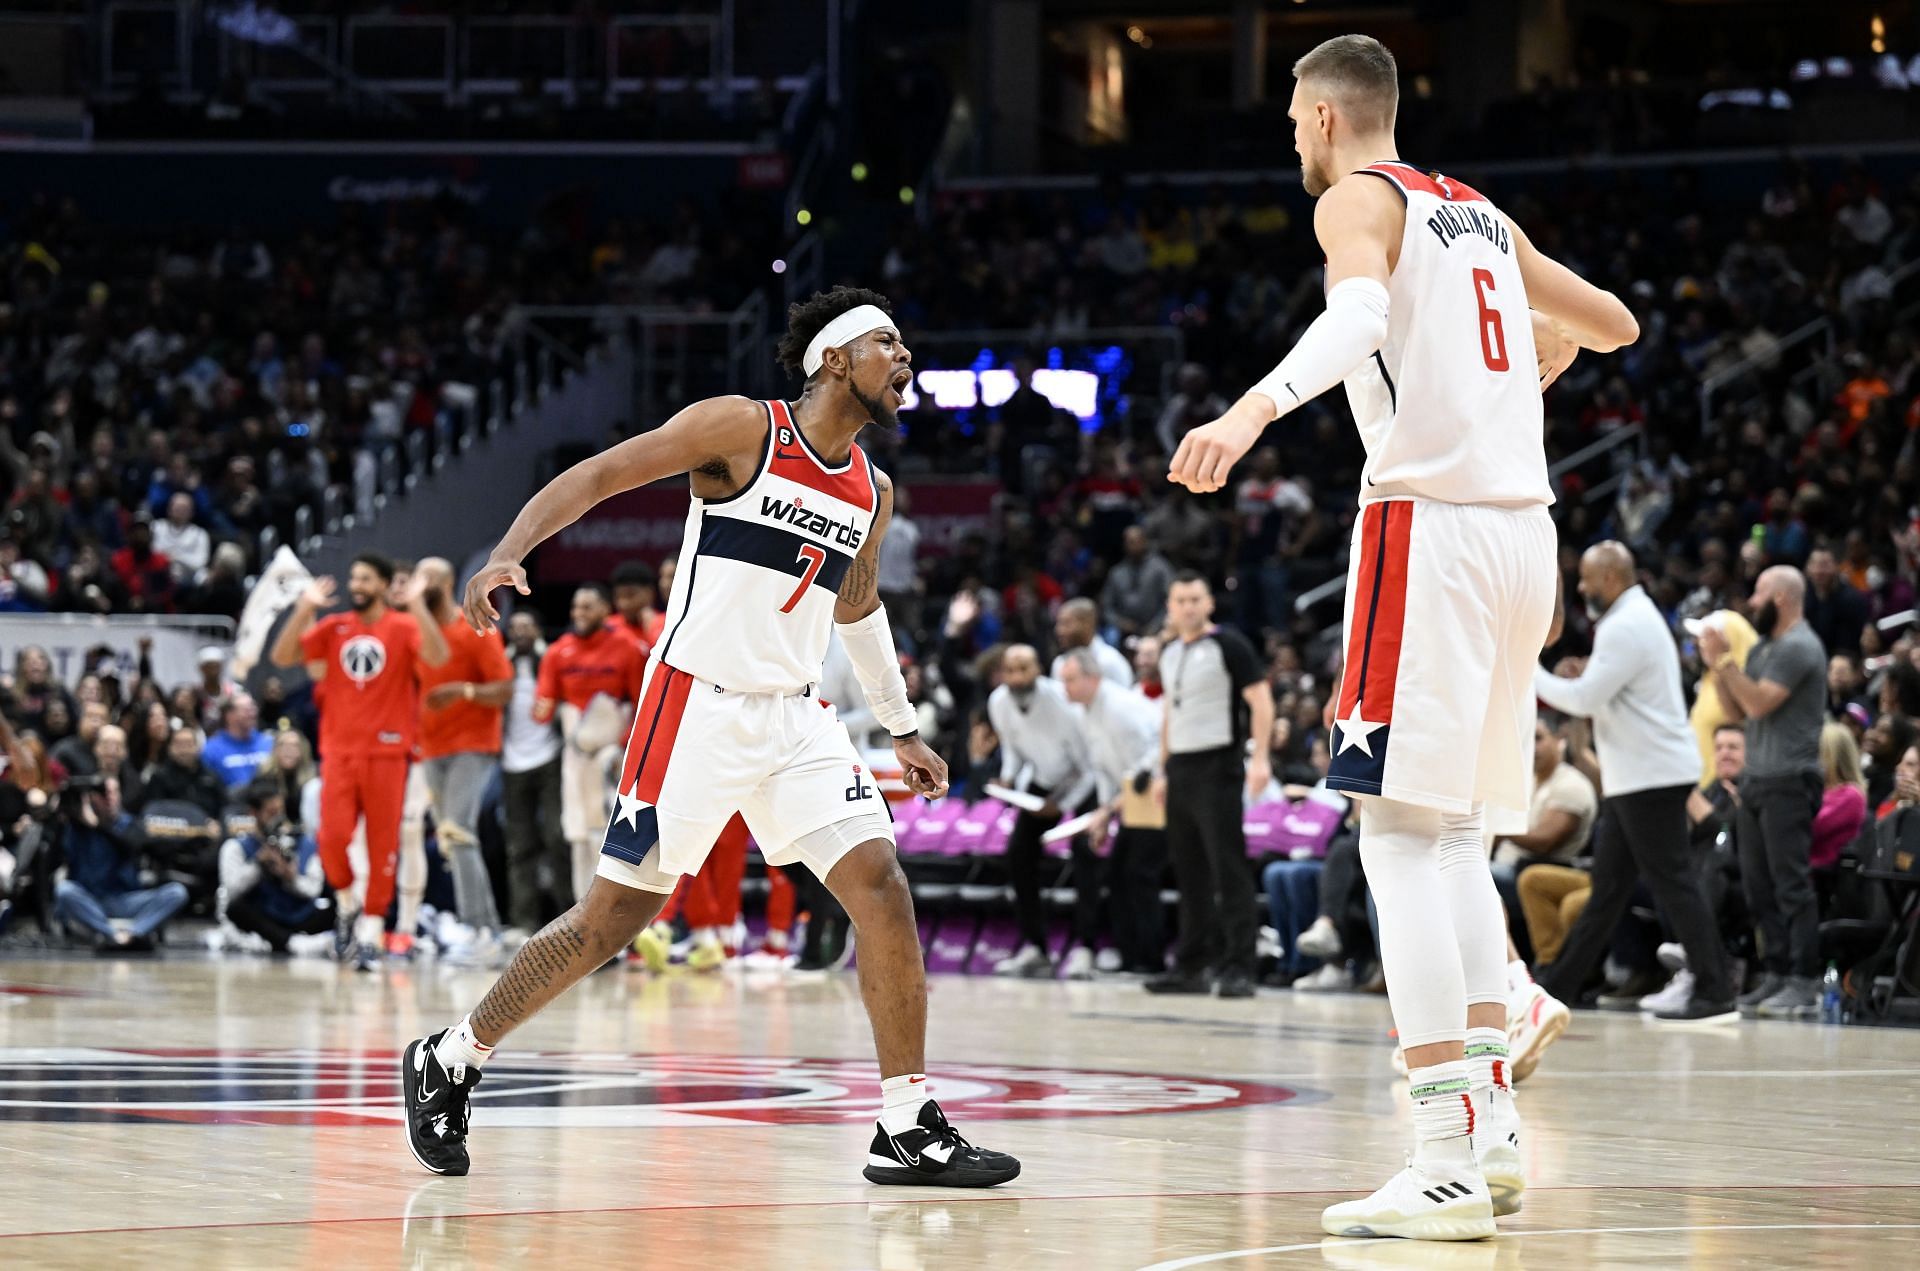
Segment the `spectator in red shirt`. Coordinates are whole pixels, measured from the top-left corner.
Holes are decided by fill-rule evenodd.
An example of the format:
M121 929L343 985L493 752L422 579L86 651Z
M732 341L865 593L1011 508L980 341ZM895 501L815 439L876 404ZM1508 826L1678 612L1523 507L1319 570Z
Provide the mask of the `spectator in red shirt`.
M540 723L559 715L562 738L562 825L571 848L575 899L584 898L595 872L606 823L608 790L605 773L609 750L615 759L627 736L635 707L640 698L647 662L637 642L608 625L611 605L602 588L591 584L576 591L571 608L572 630L553 643L542 662L535 692L533 718Z
M628 561L615 568L611 579L614 614L607 620L610 627L639 641L643 657L659 644L665 621L664 611L660 607L655 572L643 561Z
M113 553L111 565L127 595L129 610L136 612L172 612L174 584L170 558L153 549L151 523L141 520L133 523L128 532L128 544Z
M273 645L272 661L283 668L304 661L318 688L324 686L320 738L323 769L317 840L327 878L334 891L343 935L349 918L358 917L353 929L358 969L376 970L385 935L385 913L392 901L409 759L415 743L423 668L445 665L450 653L439 625L425 606L423 582L416 577L403 595L408 613L395 613L386 600L396 567L385 557L365 552L353 561L347 584L351 612L315 619L334 600L335 581L325 577L315 580L302 595ZM369 868L363 907L355 907L348 847L360 819L365 818Z

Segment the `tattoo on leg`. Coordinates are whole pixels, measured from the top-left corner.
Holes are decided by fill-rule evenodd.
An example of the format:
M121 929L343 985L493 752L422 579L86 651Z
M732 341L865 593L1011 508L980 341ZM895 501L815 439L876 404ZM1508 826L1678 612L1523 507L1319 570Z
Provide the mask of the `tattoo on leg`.
M472 1014L475 1031L498 1038L533 1014L548 1001L594 968L596 962L587 956L588 936L571 913L563 914L520 948L506 969Z

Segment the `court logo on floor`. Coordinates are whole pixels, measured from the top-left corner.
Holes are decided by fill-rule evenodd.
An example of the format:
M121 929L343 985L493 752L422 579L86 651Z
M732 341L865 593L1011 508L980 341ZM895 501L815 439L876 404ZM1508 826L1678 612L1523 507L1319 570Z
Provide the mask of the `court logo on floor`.
M161 1050L51 1047L0 1049L0 1120L327 1126L389 1125L400 1117L396 1053L259 1049ZM475 1120L492 1127L680 1127L727 1124L832 1124L870 1121L881 1097L872 1061L766 1057L527 1052L493 1060L474 1098ZM1050 1118L1214 1111L1297 1100L1305 1093L1279 1085L1182 1076L983 1064L938 1064L934 1072L936 1098L958 1120Z

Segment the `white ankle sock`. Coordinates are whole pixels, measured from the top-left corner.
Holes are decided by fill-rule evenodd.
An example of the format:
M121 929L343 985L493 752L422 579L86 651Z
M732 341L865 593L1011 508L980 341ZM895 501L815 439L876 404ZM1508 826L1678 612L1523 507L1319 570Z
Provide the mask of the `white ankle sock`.
M435 1048L435 1056L444 1068L451 1070L457 1063L480 1068L493 1053L493 1048L479 1043L473 1032L470 1014L445 1032Z
M1511 1096L1508 1040L1504 1030L1491 1028L1473 1028L1468 1030L1466 1041L1466 1061L1469 1071L1470 1090L1477 1133L1484 1135L1491 1130L1491 1116L1496 1098Z
M1524 960L1515 959L1508 963L1508 984L1510 993L1516 993L1523 988L1533 983L1533 979Z
M883 1107L880 1117L882 1127L889 1136L902 1133L916 1126L921 1107L930 1100L930 1088L925 1074L906 1074L882 1080Z
M380 916L361 913L355 921L355 938L358 943L383 947L385 935L384 919Z
M1453 1140L1470 1147L1469 1136L1473 1131L1474 1112L1470 1096L1471 1087L1470 1066L1464 1059L1415 1069L1409 1073L1410 1094L1415 1129L1421 1156L1434 1145Z

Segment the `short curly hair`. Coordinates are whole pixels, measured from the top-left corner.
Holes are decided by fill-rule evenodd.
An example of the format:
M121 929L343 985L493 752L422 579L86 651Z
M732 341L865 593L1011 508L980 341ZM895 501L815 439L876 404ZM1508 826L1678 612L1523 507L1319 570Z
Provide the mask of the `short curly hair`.
M815 293L806 300L789 306L787 330L778 343L776 353L779 364L791 373L806 377L803 363L806 350L816 335L836 317L862 305L873 305L892 316L891 303L884 295L868 289L836 285L829 290Z

